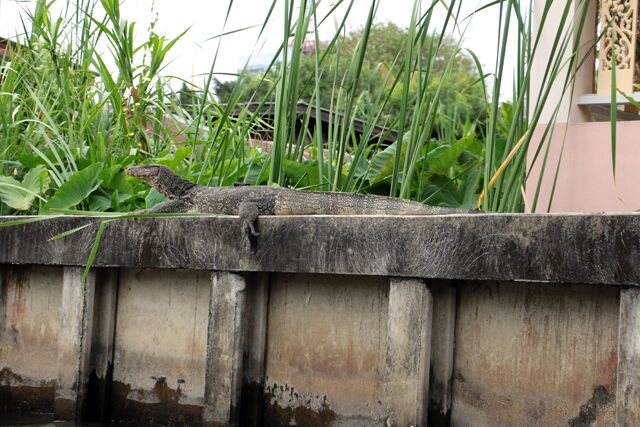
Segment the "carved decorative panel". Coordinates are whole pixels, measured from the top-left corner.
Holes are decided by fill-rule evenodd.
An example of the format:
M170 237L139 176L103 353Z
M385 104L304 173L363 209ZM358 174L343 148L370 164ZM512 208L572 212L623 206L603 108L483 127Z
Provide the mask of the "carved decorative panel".
M602 0L600 12L600 26L603 30L604 34L600 41L598 80L598 94L610 94L613 60L615 54L617 88L628 93L633 92L634 74L636 58L636 44L638 9L638 0Z

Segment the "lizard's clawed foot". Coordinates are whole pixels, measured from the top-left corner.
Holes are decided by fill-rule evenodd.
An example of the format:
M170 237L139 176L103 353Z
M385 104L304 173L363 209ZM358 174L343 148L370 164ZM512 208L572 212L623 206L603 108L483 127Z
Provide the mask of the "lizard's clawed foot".
M246 235L257 236L261 234L255 230L255 221L251 221L247 219L242 219L243 222L242 227L243 230Z
M247 224L243 226L244 245L247 250L254 250L257 246L257 237L260 234L254 230L253 224Z

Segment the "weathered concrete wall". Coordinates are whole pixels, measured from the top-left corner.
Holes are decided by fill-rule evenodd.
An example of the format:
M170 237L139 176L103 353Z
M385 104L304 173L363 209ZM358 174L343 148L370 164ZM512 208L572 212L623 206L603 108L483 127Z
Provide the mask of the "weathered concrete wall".
M42 267L21 267L1 266L0 274L0 411L37 411L52 412L55 395L55 386L57 374L56 363L61 312L62 268Z
M519 285L504 283L483 283L458 285L458 313L456 329L452 423L460 426L563 425L577 426L590 425L614 425L615 413L616 371L618 360L618 289L589 286Z
M115 338L115 357L112 393L112 417L122 421L138 422L150 419L160 419L172 424L201 422L204 388L210 277L206 272L144 270L128 270L121 270L118 296Z
M94 263L96 267L153 268L253 272L280 272L334 274L354 274L393 277L415 277L428 279L487 280L638 286L640 278L640 214L614 215L569 214L565 215L474 214L442 216L318 216L260 217L260 238L255 251L246 249L237 218L224 216L122 220L108 223ZM93 218L64 217L5 228L0 232L0 264L84 265L95 238L97 220ZM51 236L91 223L95 224L68 238L50 241Z
M292 275L279 274L272 279L269 303L269 316L266 364L266 409L265 418L270 425L286 425L293 421L302 425L364 425L382 424L386 412L384 406L384 366L387 326L388 281L383 278L350 276Z
M202 223L179 220L177 231L167 220L123 223L103 243L104 253L83 289L81 263L90 242L88 234L66 247L45 245L29 251L22 247L46 229L36 224L24 243L14 229L0 229L0 355L0 412L47 411L60 419L111 420L142 425L262 425L361 426L635 425L640 417L640 382L637 378L640 307L638 288L630 284L640 275L640 223L637 216L569 216L564 226L559 215L546 225L542 217L489 217L482 231L476 219L464 216L397 220L385 217L365 218L376 239L360 237L347 218L287 218L276 218L260 229L265 240L253 254L232 241L233 218L205 218ZM139 225L156 244L165 232L168 243L158 249L141 239ZM121 236L136 236L130 247L111 248ZM197 233L185 239L186 224L196 224ZM559 235L565 237L546 252L543 246ZM33 253L42 255L42 265L13 265L33 263ZM530 279L562 278L550 283L529 283ZM578 281L593 272L589 285ZM602 239L611 254L596 245ZM452 244L451 252L436 236ZM316 240L303 244L302 235ZM364 241L381 247L364 248ZM66 226L78 226L75 217ZM222 264L236 272L218 269ZM435 233L422 242L430 229ZM473 274L478 280L463 280Z
M640 294L636 288L621 289L620 298L620 311L618 335L618 356L616 408L616 424L620 426L634 426L640 424L640 377L640 338Z

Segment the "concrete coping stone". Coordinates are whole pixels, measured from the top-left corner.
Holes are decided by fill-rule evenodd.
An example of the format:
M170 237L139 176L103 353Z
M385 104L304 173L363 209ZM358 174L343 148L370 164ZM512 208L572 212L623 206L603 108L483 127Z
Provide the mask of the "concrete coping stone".
M145 218L116 220L107 225L94 263L96 267L183 269L247 272L259 271L411 277L435 279L513 281L636 286L640 281L640 214L467 214L461 215L406 216L268 216L259 218L257 246L253 251L246 248L237 217L226 216ZM62 216L42 221L0 228L0 264L63 265L84 266L96 236L98 217ZM77 233L56 241L49 240L52 236L91 223L95 223ZM26 217L0 217L1 223Z

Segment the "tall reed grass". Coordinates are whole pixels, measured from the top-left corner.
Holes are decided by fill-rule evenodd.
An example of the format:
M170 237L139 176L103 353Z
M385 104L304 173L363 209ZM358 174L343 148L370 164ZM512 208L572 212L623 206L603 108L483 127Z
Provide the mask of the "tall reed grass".
M225 106L219 103L213 91L217 52L201 87L188 87L193 95L186 106L162 70L170 51L184 33L170 40L151 31L146 39L136 44L135 23L124 20L118 0L79 0L61 16L53 16L51 2L39 0L34 12L23 16L25 35L17 38L17 47L3 67L0 89L0 206L1 213L47 213L61 208L95 211L125 211L148 207L161 200L161 196L122 174L127 165L146 162L163 163L188 178L207 185L230 185L236 182L290 186L312 190L374 192L428 203L503 212L523 211L522 189L528 172L526 158L533 134L554 83L560 82L569 94L579 57L572 39L586 19L586 1L567 1L552 51L541 51L532 23L532 1L509 0L493 1L479 9L498 8L499 28L495 72L485 73L475 54L462 49L465 28L472 17L461 16L462 0L415 0L408 14L410 21L407 38L398 46L393 64L383 64L390 72L381 89L363 96L363 78L370 32L376 21L377 1L371 1L359 43L347 59L341 55L348 19L354 7L354 0L339 0L323 15L317 0L273 0L260 30L260 38L272 14L282 12L281 44L261 79L262 89L250 94L254 109L239 101L245 97L242 71ZM451 76L461 55L470 55L477 67L477 81L485 93L486 115L470 117L463 123L442 97L444 76ZM382 144L384 134L375 137L375 125L380 123L392 96L400 96L399 113L384 125L397 130L398 140L387 147ZM302 43L310 38L316 41L312 81L301 81ZM547 64L542 86L534 94L531 88L532 60L542 56ZM272 150L265 152L246 143L258 128L273 134ZM302 115L296 111L301 93L312 86L310 108ZM334 33L328 40L320 40L319 24L336 21ZM552 0L547 0L538 26L545 29ZM265 120L260 111L273 100L273 121ZM514 86L505 98L503 81L514 72ZM541 144L533 150L536 161L546 161ZM516 70L506 69L506 55L516 57ZM329 110L327 127L313 111ZM361 133L355 129L356 118L366 124ZM108 54L97 51L102 42L109 46ZM508 51L510 39L516 39L516 51ZM579 11L574 20L569 12L577 3ZM229 16L234 4L220 7ZM319 84L330 80L330 88ZM436 59L446 58L436 67Z

